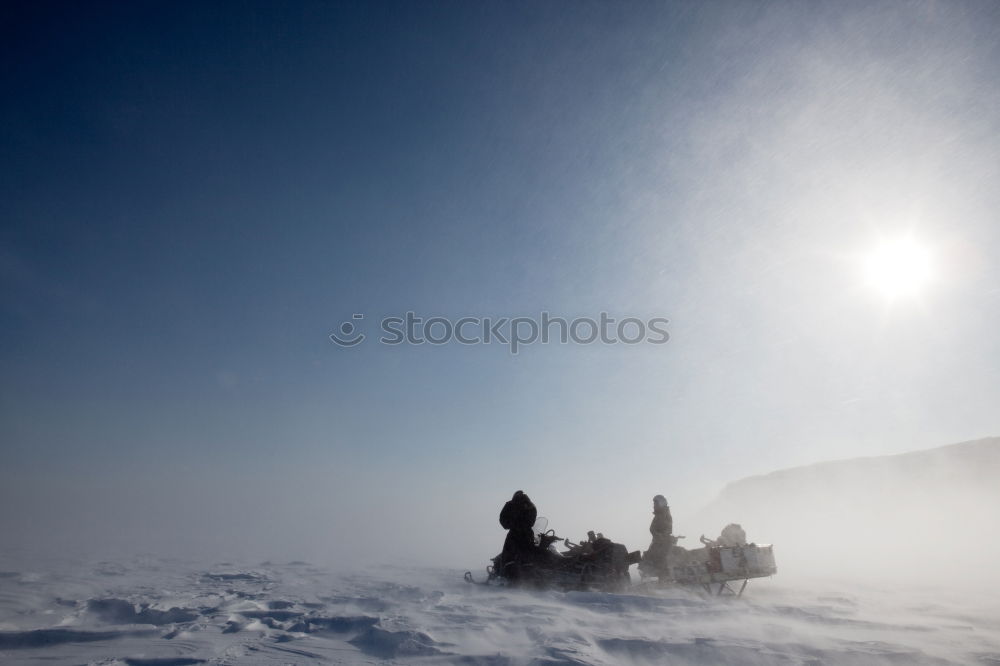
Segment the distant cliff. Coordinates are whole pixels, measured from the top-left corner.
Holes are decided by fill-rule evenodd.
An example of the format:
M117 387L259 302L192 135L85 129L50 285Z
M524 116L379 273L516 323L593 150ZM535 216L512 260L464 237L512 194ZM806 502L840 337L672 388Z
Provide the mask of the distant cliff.
M996 577L1000 555L1000 454L1000 438L995 437L897 455L826 462L742 479L726 486L718 498L698 514L698 525L721 526L728 522L741 522L751 540L775 543L780 569L800 574L859 573L893 577L950 576L970 579Z

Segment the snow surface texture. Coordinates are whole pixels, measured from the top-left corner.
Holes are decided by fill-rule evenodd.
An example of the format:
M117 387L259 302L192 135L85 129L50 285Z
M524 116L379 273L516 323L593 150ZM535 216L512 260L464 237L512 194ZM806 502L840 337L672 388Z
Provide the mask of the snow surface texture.
M598 664L1000 664L1000 603L894 589L830 587L771 578L751 581L744 598L709 598L678 590L662 590L652 596L629 594L531 592L473 586L462 582L461 571L389 569L373 574L337 574L300 562L243 567L224 562L205 568L155 557L65 566L42 564L0 572L0 662L7 664L244 664L265 663Z

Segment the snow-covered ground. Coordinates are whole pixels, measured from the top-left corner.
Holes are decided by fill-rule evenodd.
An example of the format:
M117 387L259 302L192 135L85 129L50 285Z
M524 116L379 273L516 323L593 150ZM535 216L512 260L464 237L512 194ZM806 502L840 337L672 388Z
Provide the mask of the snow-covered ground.
M148 556L72 565L34 561L28 566L0 560L0 662L7 664L383 663L543 664L1000 664L1000 602L956 591L821 584L775 578L751 581L744 598L708 598L673 589L653 595L537 592L492 589L464 584L460 570L384 568L363 573L336 573L303 562L217 563L207 566Z

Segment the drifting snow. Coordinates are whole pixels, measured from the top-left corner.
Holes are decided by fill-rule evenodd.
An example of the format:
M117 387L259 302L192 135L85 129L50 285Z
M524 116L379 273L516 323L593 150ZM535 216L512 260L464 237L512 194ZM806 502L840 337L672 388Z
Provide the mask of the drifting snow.
M744 599L702 597L676 589L654 595L535 592L491 589L464 584L459 571L390 569L374 574L337 575L311 565L266 563L248 569L229 565L206 568L150 557L88 566L8 569L0 580L0 658L6 663L80 664L315 663L613 664L901 664L1000 663L1000 605L897 590L834 588L777 578L752 581Z

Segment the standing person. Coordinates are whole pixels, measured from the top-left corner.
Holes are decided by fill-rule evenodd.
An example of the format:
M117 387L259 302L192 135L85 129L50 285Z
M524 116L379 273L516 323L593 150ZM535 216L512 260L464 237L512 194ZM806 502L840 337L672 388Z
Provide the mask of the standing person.
M505 568L509 564L519 560L529 559L535 553L536 549L534 540L533 527L537 518L537 509L528 496L522 490L518 490L503 507L499 516L499 521L502 527L508 531L501 555L501 565Z
M672 527L673 527L671 512L667 501L663 495L656 495L653 499L653 518L649 528L652 538L649 549L644 553L641 568L650 574L662 577L669 575L668 555L673 543Z

